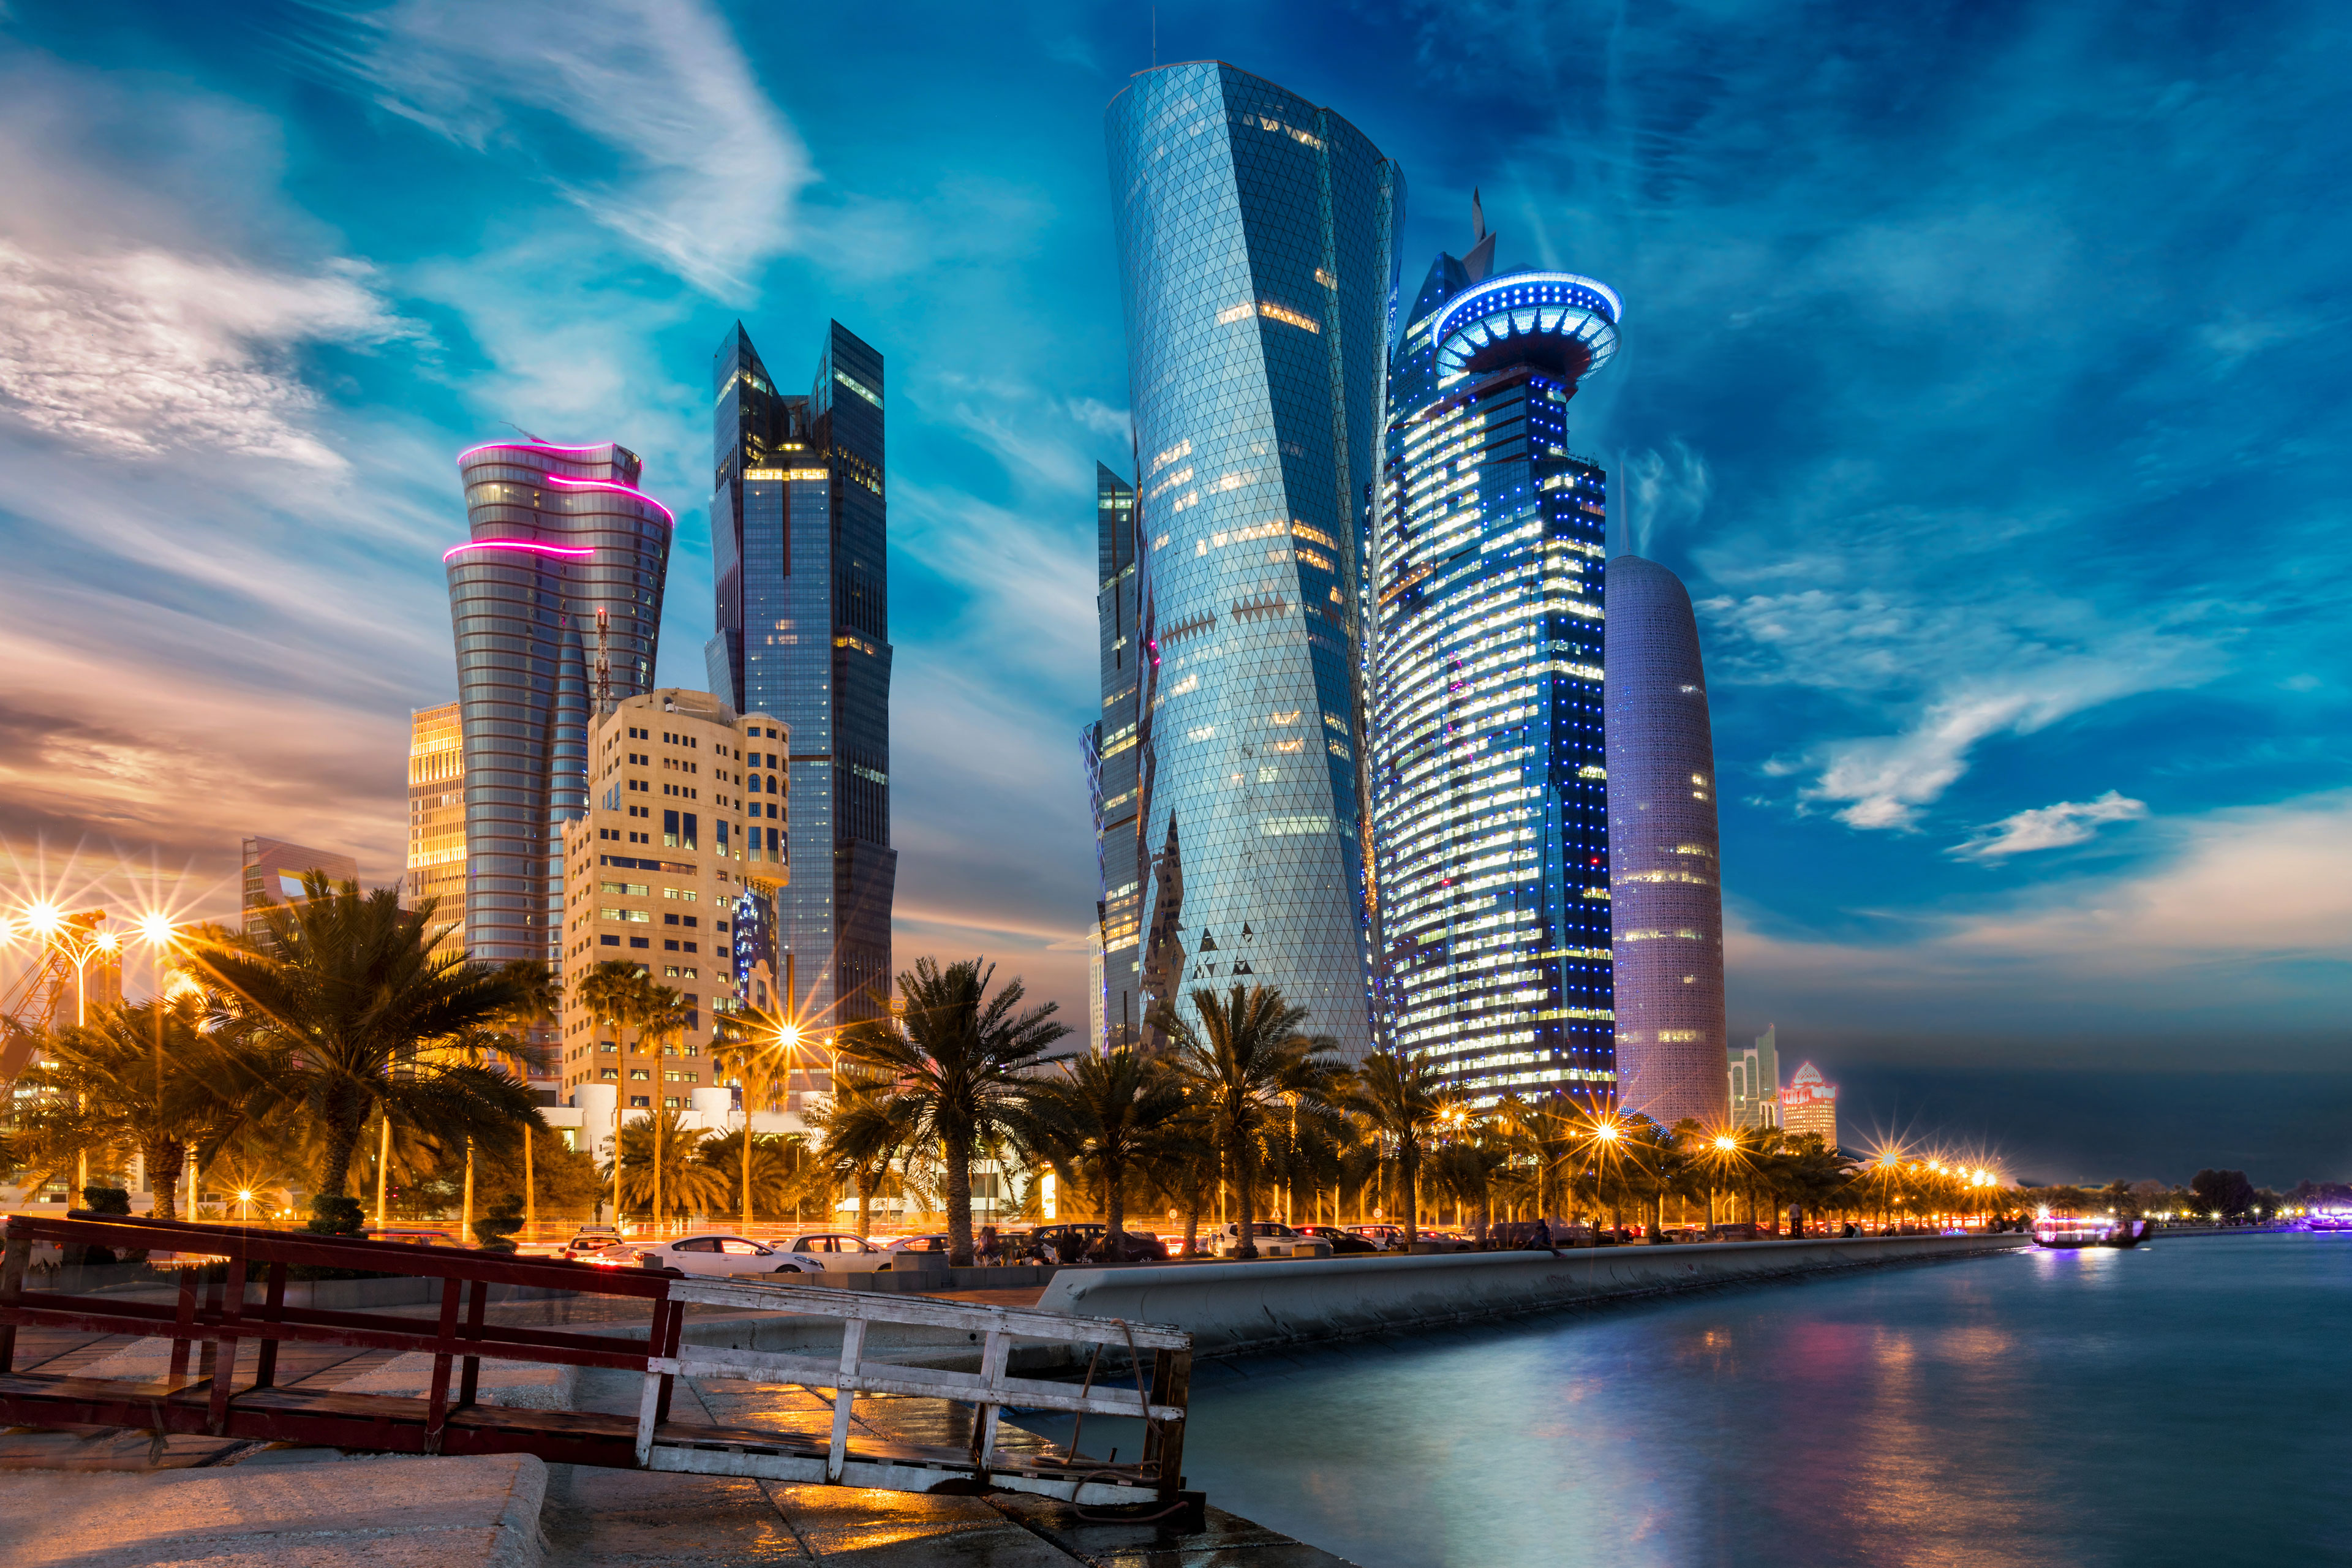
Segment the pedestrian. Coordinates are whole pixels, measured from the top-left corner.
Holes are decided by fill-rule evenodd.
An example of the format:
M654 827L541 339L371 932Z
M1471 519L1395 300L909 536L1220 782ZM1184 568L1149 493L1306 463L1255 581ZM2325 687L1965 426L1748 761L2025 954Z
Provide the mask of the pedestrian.
M1551 1234L1546 1219L1539 1215L1534 1227L1529 1246L1530 1249L1540 1247L1549 1251L1556 1258L1562 1256Z
M1000 1264L1003 1260L996 1227L992 1226L982 1226L975 1250L975 1261L982 1266Z

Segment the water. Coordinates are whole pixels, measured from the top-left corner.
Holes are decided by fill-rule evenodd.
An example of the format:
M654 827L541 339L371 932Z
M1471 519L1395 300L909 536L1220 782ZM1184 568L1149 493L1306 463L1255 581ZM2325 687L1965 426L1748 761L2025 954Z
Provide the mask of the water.
M2162 1239L2132 1252L2021 1253L1681 1300L1202 1369L1193 1387L1185 1469L1217 1504L1373 1568L1465 1565L1804 1564L2120 1565L2352 1563L2352 1238L2291 1235ZM1088 1422L1087 1450L1136 1442L1134 1424ZM1062 1436L1067 1423L1024 1422Z

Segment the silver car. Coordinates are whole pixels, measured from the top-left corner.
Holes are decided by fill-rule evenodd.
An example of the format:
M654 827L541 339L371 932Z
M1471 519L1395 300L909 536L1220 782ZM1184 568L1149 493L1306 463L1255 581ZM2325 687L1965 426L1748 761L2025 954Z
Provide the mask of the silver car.
M820 1272L822 1266L810 1259L795 1258L758 1242L732 1235L711 1234L612 1248L589 1259L598 1265L673 1270L685 1275L723 1278L755 1273L797 1274Z
M852 1233L814 1233L798 1237L782 1245L783 1253L807 1271L871 1270L879 1268L886 1260L879 1247Z

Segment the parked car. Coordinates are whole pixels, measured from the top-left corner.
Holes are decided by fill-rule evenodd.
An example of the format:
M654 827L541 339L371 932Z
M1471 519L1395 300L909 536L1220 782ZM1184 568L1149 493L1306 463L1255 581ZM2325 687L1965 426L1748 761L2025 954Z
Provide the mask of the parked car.
M852 1233L814 1233L768 1244L820 1271L874 1269L882 1266L882 1247Z
M600 1266L658 1269L691 1276L724 1278L745 1274L768 1273L797 1274L819 1272L822 1267L806 1258L795 1258L758 1242L730 1235L701 1235L669 1240L616 1247L596 1254L588 1260Z
M607 1226L583 1226L575 1236L558 1248L552 1256L561 1258L583 1258L623 1244L623 1238L617 1227Z
M1037 1226L1024 1234L1003 1238L1009 1255L1066 1264L1102 1259L1106 1226L1093 1223L1066 1223ZM1151 1234L1124 1231L1111 1261L1164 1261L1168 1256L1166 1245Z
M1331 1244L1323 1238L1302 1235L1276 1221L1254 1221L1251 1229L1255 1253L1262 1258L1331 1257ZM1209 1249L1218 1257L1233 1258L1240 1255L1241 1233L1239 1222L1231 1222L1210 1232Z
M950 1238L943 1234L894 1237L877 1244L886 1259L880 1266L887 1270L901 1268L944 1267L950 1249Z
M1380 1245L1370 1239L1337 1226L1297 1226L1298 1235L1318 1237L1328 1242L1333 1256L1370 1254L1384 1250Z
M1403 1229L1400 1226L1384 1224L1372 1224L1346 1227L1350 1233L1373 1243L1381 1250L1394 1250L1403 1244Z

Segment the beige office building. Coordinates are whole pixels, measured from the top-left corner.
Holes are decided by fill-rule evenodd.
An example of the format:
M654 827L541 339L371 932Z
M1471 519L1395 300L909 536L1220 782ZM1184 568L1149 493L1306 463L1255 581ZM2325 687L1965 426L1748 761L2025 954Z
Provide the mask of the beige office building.
M436 949L436 957L465 955L467 846L462 739L459 704L452 702L413 710L408 771L409 827L404 902L413 910L427 898L436 900L434 922L454 928Z
M740 716L708 693L665 689L620 701L590 725L589 814L563 828L566 863L560 1078L567 1099L584 1085L614 1085L620 1113L693 1107L696 1089L722 1086L710 1057L722 1017L745 1006L777 1007L774 894L789 879L789 742L784 725L763 714ZM596 963L625 960L679 994L690 1021L683 1034L640 1052L634 1030L605 1026L578 1001L578 982Z

